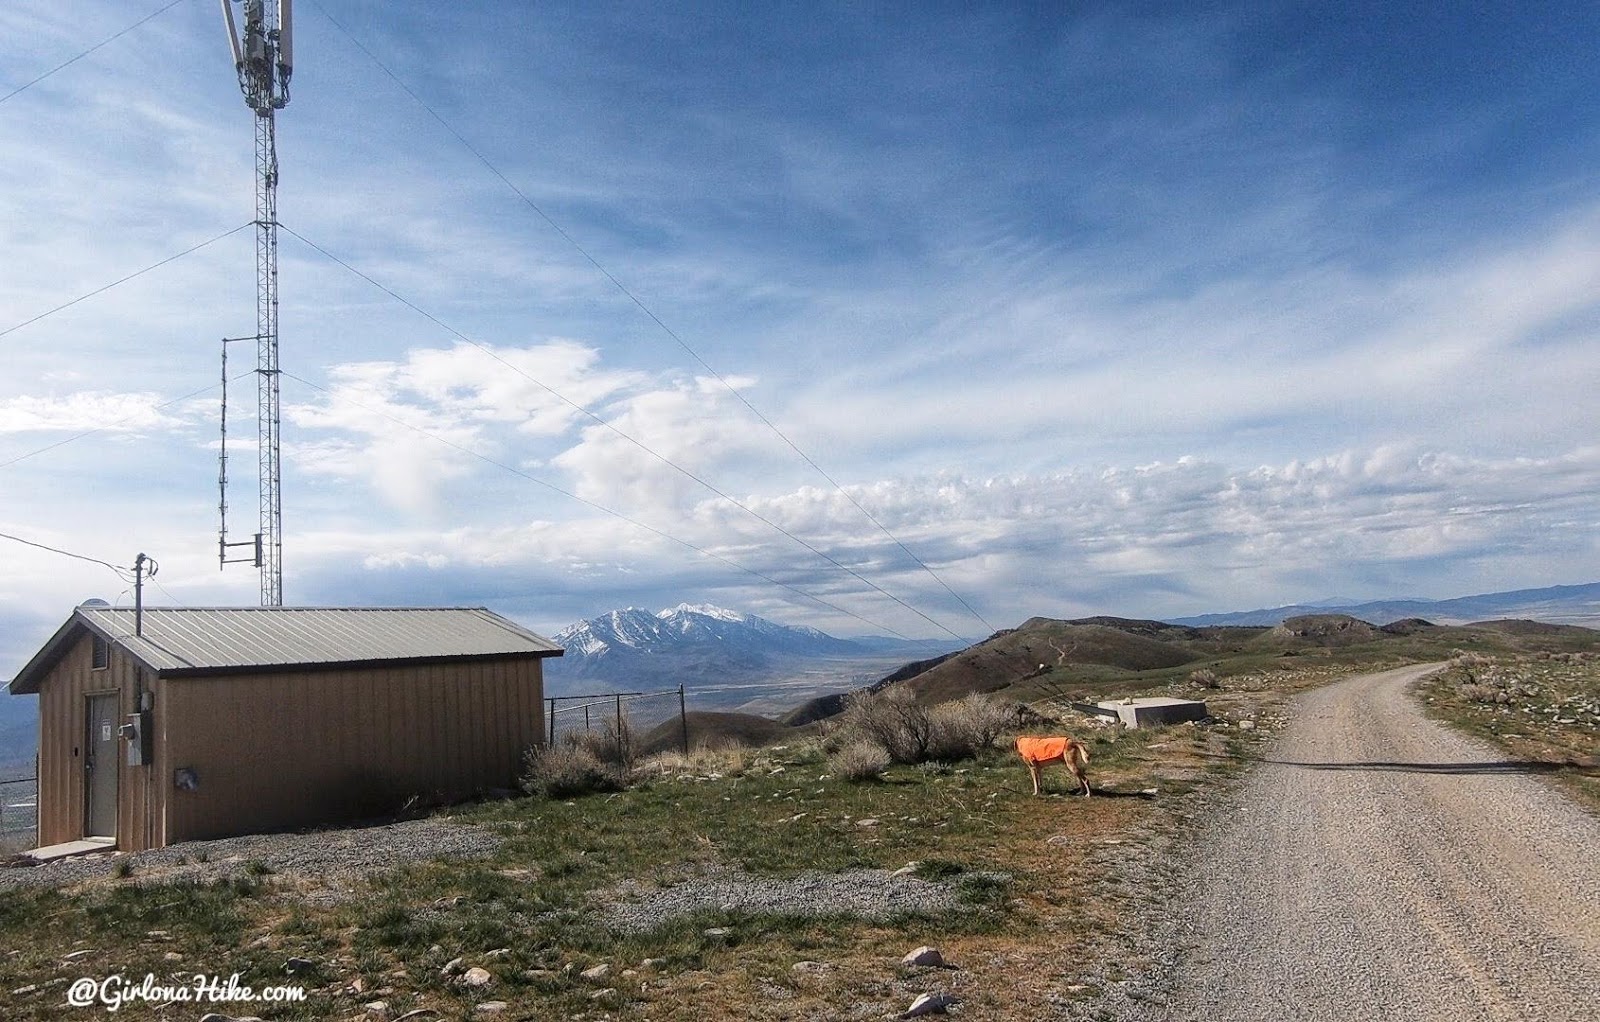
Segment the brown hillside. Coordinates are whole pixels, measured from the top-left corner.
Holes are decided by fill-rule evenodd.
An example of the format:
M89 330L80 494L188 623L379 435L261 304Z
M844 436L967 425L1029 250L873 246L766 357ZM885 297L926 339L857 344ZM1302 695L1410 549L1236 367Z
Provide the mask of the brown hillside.
M1421 618L1406 618L1383 625L1378 629L1383 633L1393 635L1412 635L1424 630L1437 628L1438 626L1431 622Z
M792 727L801 727L836 715L842 712L849 693L833 693L808 700L779 717L780 723Z
M771 719L751 714L728 712L690 711L686 715L689 748L742 745L755 747L768 744L791 732L787 725ZM683 724L675 717L648 731L639 742L639 753L644 756L660 752L683 751Z
M1194 630L1152 622L1128 622L1112 618L1091 619L1094 624L1034 617L1015 630L1003 632L952 657L937 666L905 682L925 702L939 702L959 698L973 692L992 692L1065 665L1096 665L1133 672L1176 667L1200 659L1206 655L1151 635L1169 633L1174 641L1186 637Z

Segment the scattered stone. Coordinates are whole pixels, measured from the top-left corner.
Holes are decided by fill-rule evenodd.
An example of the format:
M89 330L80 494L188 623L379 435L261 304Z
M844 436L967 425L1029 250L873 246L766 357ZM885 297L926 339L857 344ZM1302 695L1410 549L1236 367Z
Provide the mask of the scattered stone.
M1079 843L1073 838L1064 834L1056 834L1046 839L1046 843L1053 846L1062 847L1069 847Z
M590 1001L601 1001L610 999L617 996L617 991L613 988L607 988L594 991L589 994Z
M612 973L612 966L606 962L582 971L579 975L583 980L594 983L602 983L609 979Z
M249 1016L237 1017L225 1015L218 1013L207 1013L201 1017L200 1022L264 1022L259 1016Z
M285 973L289 975L298 975L314 971L318 965L315 961L300 957L291 957L286 962L284 968Z
M393 1022L405 1022L410 1019L418 1018L424 1015L430 1015L437 1016L440 1014L437 1008L422 1007L411 1010L397 1017Z
M531 982L545 982L552 981L559 975L555 971L544 969L528 969L521 974L523 978Z
M490 1016L500 1014L509 1008L508 1002L496 1000L482 1002L473 1008L474 1015Z
M389 1006L385 1001L379 1000L377 1001L369 1002L363 1005L364 1010L371 1014L383 1016L387 1014Z
M732 933L731 928L725 927L714 927L703 930L703 935L709 938L716 939L725 939Z
M925 993L916 998L906 1012L902 1013L898 1018L904 1020L931 1014L946 1014L948 1007L960 1000L951 994L941 993L929 994Z
M486 987L491 985L493 981L492 973L481 967L474 966L466 971L458 981L463 985L471 987Z
M891 875L898 877L912 875L921 867L922 863L919 861L913 861L894 871Z
M902 959L902 965L912 967L944 968L948 967L939 949L925 945L908 952Z
M804 960L794 963L791 967L792 972L803 975L817 975L829 971L833 968L830 964L811 960Z
M82 957L96 953L96 949L81 949L69 953L62 958L63 962L69 962L74 961Z
M451 976L461 971L464 967L464 959L461 957L456 957L445 964L441 970L441 975L446 976Z
M163 954L163 960L171 962L183 961L183 955L174 951L168 951Z
M869 828L878 826L880 822L877 818L864 818L856 821L856 825L860 827L865 827Z
M663 958L646 958L640 962L640 968L648 970L659 970L667 964L667 959Z
M502 957L511 954L511 948L498 948L485 953L484 957L488 959L493 959Z
M1245 719L1238 722L1237 727L1241 730L1253 730L1256 726L1255 721L1249 719Z

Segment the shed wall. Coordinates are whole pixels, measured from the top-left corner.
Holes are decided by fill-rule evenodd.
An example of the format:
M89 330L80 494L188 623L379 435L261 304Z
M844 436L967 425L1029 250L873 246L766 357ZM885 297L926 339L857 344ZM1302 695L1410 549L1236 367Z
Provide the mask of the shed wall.
M514 788L526 750L540 742L544 718L541 661L528 658L364 669L164 679L157 704L160 787L167 809L160 844L294 827L386 813L414 798L427 802L460 799L491 788ZM194 791L176 790L173 775L184 767L193 770L199 782Z
M84 837L86 805L85 741L87 734L86 699L93 694L112 693L118 694L118 725L134 712L141 679L154 690L158 682L141 672L140 665L112 645L107 668L92 668L93 637L85 633L52 669L39 688L40 739L38 757L38 842L47 845L76 840ZM127 762L127 742L118 740L114 765L107 766L117 772L117 847L130 851L156 846L159 832L154 822L160 814L159 754L155 766L130 766Z

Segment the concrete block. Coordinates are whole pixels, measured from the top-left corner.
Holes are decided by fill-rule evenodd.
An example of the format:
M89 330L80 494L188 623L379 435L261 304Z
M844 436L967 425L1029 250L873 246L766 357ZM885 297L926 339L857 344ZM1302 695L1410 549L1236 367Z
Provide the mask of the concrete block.
M1203 719L1209 716L1205 703L1201 701L1161 697L1141 697L1128 699L1101 701L1097 705L1100 709L1114 713L1122 724L1131 728L1154 726Z

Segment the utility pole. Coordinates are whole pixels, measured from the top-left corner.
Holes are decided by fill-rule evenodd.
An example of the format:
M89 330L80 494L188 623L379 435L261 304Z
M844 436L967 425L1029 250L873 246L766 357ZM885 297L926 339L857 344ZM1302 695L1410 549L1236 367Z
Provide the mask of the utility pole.
M275 146L275 112L287 105L292 64L292 0L277 0L275 11L262 0L242 0L244 24L242 33L238 30L230 0L220 0L244 102L255 113L256 173L255 205L257 293L257 372L259 515L258 551L255 562L260 571L260 601L262 606L282 606L282 568L280 434L281 425L278 321L277 202L278 163ZM225 555L227 544L224 520L221 543Z
M157 562L142 552L136 556L134 567L135 625L135 634L142 637L143 584L145 578L154 578L159 569Z

